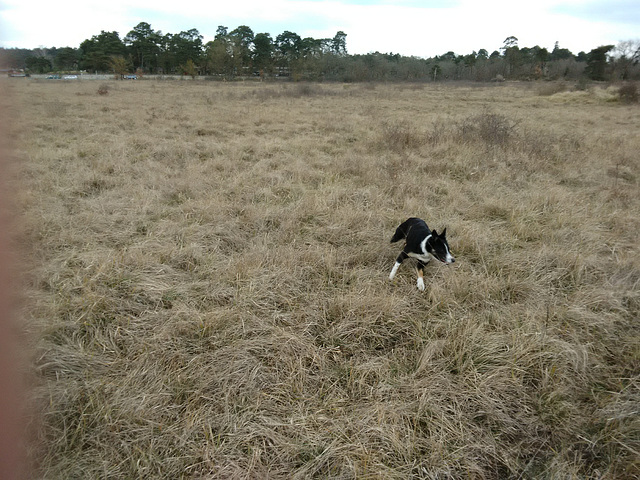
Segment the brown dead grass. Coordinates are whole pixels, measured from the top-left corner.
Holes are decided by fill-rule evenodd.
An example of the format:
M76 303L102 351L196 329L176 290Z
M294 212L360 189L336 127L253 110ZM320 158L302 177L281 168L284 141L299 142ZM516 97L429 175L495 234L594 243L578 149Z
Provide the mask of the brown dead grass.
M27 253L25 323L34 341L33 365L37 378L32 397L39 412L32 443L36 477L55 478L628 478L638 474L640 380L639 295L640 152L640 109L605 100L592 92L540 96L535 89L517 85L404 87L400 86L284 85L111 82L108 95L99 95L91 82L50 83L27 80L10 85L17 104L11 129L17 144L17 199L23 220L22 242ZM413 270L404 265L393 284L386 279L399 248L387 243L396 226L408 216L423 216L434 229L446 226L456 265L426 269L427 292L417 292Z

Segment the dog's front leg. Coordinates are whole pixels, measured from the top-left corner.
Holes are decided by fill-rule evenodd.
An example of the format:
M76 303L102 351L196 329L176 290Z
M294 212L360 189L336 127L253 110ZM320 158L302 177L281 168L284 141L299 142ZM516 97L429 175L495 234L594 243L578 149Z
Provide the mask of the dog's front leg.
M395 263L391 271L389 276L389 280L393 280L397 272L397 271L401 264L408 256L404 251L402 251L397 258Z
M420 291L424 291L425 289L424 278L423 279L424 273L425 262L419 261L418 260L417 271L418 276L417 281L417 287Z

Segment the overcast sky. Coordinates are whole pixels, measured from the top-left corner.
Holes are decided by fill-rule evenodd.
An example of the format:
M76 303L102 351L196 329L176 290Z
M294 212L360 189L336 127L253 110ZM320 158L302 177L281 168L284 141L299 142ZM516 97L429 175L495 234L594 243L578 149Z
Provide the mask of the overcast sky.
M483 48L491 52L500 48L507 36L516 36L520 47L541 46L551 50L556 42L576 54L602 45L640 39L640 0L577 1L573 0L541 0L529 1L495 0L227 0L0 0L0 46L25 48L78 46L84 40L105 31L117 31L122 38L140 22L148 22L154 30L175 34L193 28L198 29L206 42L213 39L218 25L227 26L230 31L240 25L247 25L256 33L267 32L274 38L286 29L303 37L330 38L340 29L347 34L347 51L352 54L379 51L426 57L442 54L451 50L458 54L467 54Z

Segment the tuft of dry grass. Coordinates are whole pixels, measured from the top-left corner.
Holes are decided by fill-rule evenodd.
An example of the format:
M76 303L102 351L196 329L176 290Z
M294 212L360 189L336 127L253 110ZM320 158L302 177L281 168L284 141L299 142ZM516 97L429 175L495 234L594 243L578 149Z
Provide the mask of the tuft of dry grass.
M627 104L634 103L638 103L639 98L637 85L634 83L627 83L623 85L618 89L618 95L621 101Z
M106 95L109 93L110 87L108 84L104 83L102 84L100 84L97 90L97 93L100 95Z
M384 122L382 126L381 139L381 144L396 152L401 152L407 149L414 149L420 147L425 140L425 136L420 132L415 124L409 121L405 121L388 122Z
M554 81L550 82L545 82L537 86L537 91L538 95L543 96L551 96L556 94L561 93L566 91L568 87L565 82L559 82Z
M94 83L47 83L28 80L9 85L16 106L9 132L16 141L16 199L23 222L19 237L24 249L24 324L31 340L34 386L29 400L34 409L32 455L35 478L632 478L638 474L640 381L639 337L640 225L638 110L591 94L587 100L563 93L544 97L525 85L395 87L391 85L272 85L145 81L109 84L109 95L96 95ZM426 269L427 291L418 293L409 260L392 284L386 279L399 248L388 241L398 223L413 215L425 218L432 228L447 228L456 265Z
M482 112L484 113L470 116L459 123L459 135L463 140L472 141L480 141L490 146L505 146L512 138L517 125L504 115L491 112Z

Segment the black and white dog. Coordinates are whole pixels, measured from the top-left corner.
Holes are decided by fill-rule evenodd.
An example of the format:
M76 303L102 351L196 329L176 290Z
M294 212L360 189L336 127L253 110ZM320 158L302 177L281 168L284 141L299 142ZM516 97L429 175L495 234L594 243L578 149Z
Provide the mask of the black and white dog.
M433 258L445 264L449 264L455 262L455 258L451 255L446 238L446 228L439 235L436 230L431 231L423 220L418 218L409 218L397 228L395 233L391 239L391 244L402 239L406 241L404 248L397 258L389 277L390 280L393 280L402 262L409 257L417 259L418 264L417 267L418 274L417 283L417 288L422 291L425 289L423 276L424 272L424 266Z

